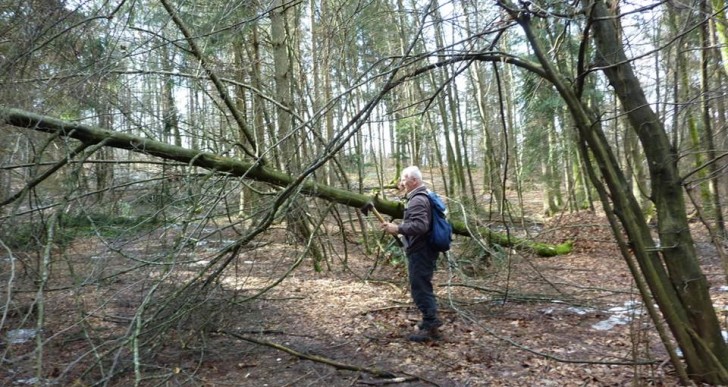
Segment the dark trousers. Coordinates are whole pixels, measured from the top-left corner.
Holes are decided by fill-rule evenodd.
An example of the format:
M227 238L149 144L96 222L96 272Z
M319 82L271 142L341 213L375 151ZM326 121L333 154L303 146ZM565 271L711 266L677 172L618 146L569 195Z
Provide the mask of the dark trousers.
M439 253L428 248L423 248L407 254L408 262L409 279L411 294L415 304L422 314L423 318L423 325L426 327L437 321L437 303L433 292L432 279L436 265L436 261Z

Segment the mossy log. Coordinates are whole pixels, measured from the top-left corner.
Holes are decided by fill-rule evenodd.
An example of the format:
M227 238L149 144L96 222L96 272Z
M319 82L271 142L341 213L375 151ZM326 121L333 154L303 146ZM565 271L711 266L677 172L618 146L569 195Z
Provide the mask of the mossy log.
M547 257L567 254L572 252L573 242L569 241L559 244L552 244L537 242L494 231L484 227L479 227L471 233L468 228L464 223L453 220L451 220L454 233L460 235L476 238L484 238L487 244L491 244L510 247L523 251L529 251L537 255Z
M78 140L87 145L102 144L111 147L128 150L169 160L177 161L214 171L283 187L294 183L297 178L271 168L256 163L189 149L141 137L62 120L12 108L0 107L0 122L15 127L55 134ZM300 191L306 195L352 207L361 208L370 202L383 214L396 218L402 218L404 208L401 202L385 200L375 195L374 197L324 185L309 179L301 183ZM479 228L472 234L462 222L453 221L454 234L476 238L485 235L488 243L511 247L532 252L541 256L552 256L569 253L571 249L571 243L555 245L534 242L499 233L486 228Z

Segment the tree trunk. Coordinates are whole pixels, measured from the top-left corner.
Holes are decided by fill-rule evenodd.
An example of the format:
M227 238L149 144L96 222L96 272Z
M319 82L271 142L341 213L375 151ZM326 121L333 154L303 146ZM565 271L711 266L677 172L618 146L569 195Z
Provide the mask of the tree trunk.
M647 172L644 166L644 156L635 131L629 126L624 129L624 158L633 196L637 199L645 217L649 222L653 216L653 203L649 200L650 194L647 181ZM614 120L621 126L623 120Z
M543 144L545 156L541 158L541 165L543 184L542 190L543 196L543 213L547 216L551 216L559 212L561 205L560 189L561 175L559 172L556 150L559 146L556 144L557 138L555 128L554 116L545 123L545 140Z
M112 184L114 177L114 170L112 162L114 161L114 154L113 149L103 148L93 154L96 161L101 161L94 165L95 179L95 188L96 196L99 201L103 200L107 190ZM102 102L97 110L98 122L99 127L104 128L113 128L113 116L110 112L109 106Z
M490 202L495 204L496 211L500 213L502 209L501 206L505 198L505 194L502 189L502 173L498 159L499 152L494 144L496 136L491 127L496 126L490 124L490 108L487 103L486 98L488 94L486 76L484 66L479 63L475 63L470 67L470 72L472 76L473 90L474 98L481 124L481 139L479 148L482 152L483 178L483 192L489 192L491 197Z
M289 51L294 47L292 33L289 22L293 19L290 15L293 8L289 6L285 0L276 0L274 9L270 12L271 26L271 39L273 52L275 91L276 98L279 103L276 108L276 115L278 127L277 133L280 144L278 155L280 163L279 168L292 175L296 174L301 171L302 159L302 154L305 150L305 137L293 129L293 116L291 112L293 105L293 67ZM286 216L288 230L297 238L302 241L306 241L310 239L312 232L309 221L309 217L303 209L299 202L290 206ZM320 270L319 264L323 256L318 244L314 243L310 250L314 260L314 266L316 270Z
M441 96L437 98L441 101L441 117L449 117L449 124L443 127L443 134L448 148L448 166L454 185L451 186L452 192L460 197L466 197L466 180L464 170L466 164L461 153L462 147L460 134L462 125L458 109L459 104L456 83L451 81L454 70L448 66L442 66L437 73L443 75L434 86L436 89L442 87L443 92ZM445 51L445 40L442 26L443 22L439 10L438 2L434 0L432 13L435 24L435 40L437 51ZM440 83L445 84L443 88Z
M724 362L728 362L728 349L722 339L719 324L708 293L708 284L699 267L686 216L681 182L677 173L676 154L661 123L652 110L635 76L618 37L616 25L618 21L603 1L582 0L585 8L590 10L590 26L594 32L597 51L596 65L603 69L639 137L645 151L651 177L653 196L656 204L660 242L655 243L639 207L605 135L600 121L579 98L579 94L570 88L569 84L546 55L531 27L529 12L519 12L509 9L511 15L523 28L534 52L543 68L543 76L553 83L569 108L580 137L581 150L585 159L593 157L601 174L589 173L594 186L600 187L603 207L608 214L614 231L625 230L642 275L682 351L687 364L687 370L693 380L724 385L728 380ZM616 215L621 224L616 226L612 215ZM626 248L622 248L623 255L630 253ZM651 302L646 293L644 302ZM633 258L625 255L626 261Z
M722 175L718 168L717 161L717 153L714 140L714 133L712 123L712 119L711 108L709 100L711 84L709 80L711 51L710 47L709 28L709 23L703 23L700 30L701 34L701 48L700 54L701 64L701 77L700 81L703 131L702 130L703 139L702 143L707 154L708 163L707 167L708 171L708 199L705 204L705 207L710 209L710 214L713 218L713 229L723 238L726 234L721 201L720 200L720 190L719 177ZM709 8L706 0L702 0L701 4L705 13L709 12Z
M726 75L728 75L728 34L726 30L726 23L725 0L711 0L712 10L715 13L714 20L716 28L716 34L720 43L717 47L720 47L720 53L723 65L723 69Z
M647 251L652 248L649 234L644 235L644 240L638 242L635 251L639 260L645 261L640 256L650 256L656 271L664 265L670 278L651 283L652 274L642 268L661 309L681 348L688 366L688 372L693 380L716 384L728 384L728 348L722 338L719 323L708 292L709 286L698 262L686 215L682 184L677 167L677 155L669 140L662 124L651 108L624 52L622 44L618 40L613 15L604 1L585 2L585 6L591 6L598 60L602 66L645 150L652 183L652 195L656 205L660 246L652 252ZM622 219L624 228L633 227L627 221L645 222L633 214L631 219ZM614 204L619 211L629 211L627 205ZM666 297L658 296L664 291Z
M278 167L283 170L296 165L295 158L297 151L292 132L292 116L289 109L292 105L291 94L291 66L288 53L289 45L286 23L288 6L284 0L276 0L274 8L270 13L271 27L271 41L273 53L275 93L276 98L279 103L276 108L277 128L277 141L281 143L277 157L279 162Z
M225 173L281 187L300 184L300 193L355 208L362 208L366 203L371 203L384 215L389 215L395 218L402 218L404 209L403 203L385 200L377 196L373 197L323 185L309 179L289 175L274 169L255 163L188 149L149 139L38 115L17 109L0 107L0 123L26 129L55 134L76 139L88 145L103 143L109 147L129 150L139 153L181 162L220 173ZM494 232L485 228L466 227L462 222L453 221L453 230L455 234L471 237L478 237L482 236L492 243L532 252L541 256L551 256L568 253L572 250L570 242L558 245L544 244L521 239Z

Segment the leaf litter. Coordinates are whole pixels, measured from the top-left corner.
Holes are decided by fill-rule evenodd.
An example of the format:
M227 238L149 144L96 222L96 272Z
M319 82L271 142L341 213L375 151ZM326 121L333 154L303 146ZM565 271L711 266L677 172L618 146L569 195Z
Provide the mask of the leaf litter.
M493 386L673 385L678 382L667 356L615 246L605 219L595 214L581 213L559 217L544 226L540 237L546 242L575 241L573 253L546 259L510 251L507 263L493 264L473 274L450 266L442 259L433 280L443 319L443 340L426 344L406 342L405 335L414 330L419 317L408 296L405 267L364 252L361 244L350 245L346 257L335 255L321 273L310 264L302 264L271 290L243 303L210 303L207 315L217 315L213 329L189 321L168 331L164 344L145 357L145 372L166 377L167 383L186 385L310 386L386 385ZM70 292L52 292L48 301L44 354L47 384L70 384L82 378L84 362L77 359L95 343L113 339L127 330L141 300L143 278L126 276L104 286L86 287L72 297ZM286 244L282 230L269 230L259 248L238 255L236 269L221 282L221 291L244 298L276 282L296 262L300 248ZM34 339L23 343L11 342L9 330L3 343L9 366L0 380L4 385L21 384L35 376L32 358ZM75 261L95 265L90 282L99 281L103 274L123 270L125 260L111 254L100 254L102 242L90 238L76 243L67 253ZM725 321L728 298L719 259L707 247L701 250L701 262L712 283L711 294ZM176 273L175 279L181 282L209 263L215 248L210 243L190 253L187 271ZM163 253L154 234L148 242L136 241L135 252L141 256ZM89 313L84 321L95 335L92 341L82 339L84 332L74 318L80 302ZM109 385L127 385L135 380L129 371L112 380ZM270 345L262 345L220 333L226 330ZM22 315L11 313L6 326L22 323ZM312 359L325 359L361 370L344 369ZM393 374L396 378L384 378L365 371L377 369ZM104 256L104 266L89 258ZM124 354L122 361L129 367L131 357ZM331 237L332 245L340 242L340 237ZM148 271L148 279L161 274ZM57 285L65 284L64 279L56 277ZM205 310L193 318L203 318ZM150 378L149 386L159 381Z

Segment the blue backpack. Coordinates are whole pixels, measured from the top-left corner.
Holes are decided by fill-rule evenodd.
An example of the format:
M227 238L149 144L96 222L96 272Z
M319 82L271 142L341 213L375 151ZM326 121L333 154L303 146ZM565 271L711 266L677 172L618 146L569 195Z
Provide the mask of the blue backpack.
M429 191L426 193L431 205L431 217L429 241L430 245L439 252L445 252L449 250L451 246L452 236L452 226L447 219L446 214L447 209L444 203L438 195L435 192Z

